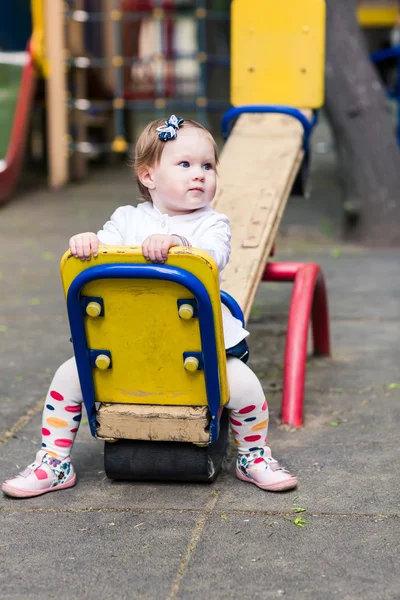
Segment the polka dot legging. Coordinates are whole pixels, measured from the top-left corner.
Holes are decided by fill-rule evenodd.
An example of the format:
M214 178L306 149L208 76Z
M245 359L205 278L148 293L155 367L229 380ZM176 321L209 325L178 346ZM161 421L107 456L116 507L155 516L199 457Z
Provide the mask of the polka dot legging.
M83 400L74 356L61 365L55 374L46 398L42 422L42 447L52 456L61 460L69 456L81 420L82 404ZM266 445L267 441L268 419L268 406L260 383L254 372L236 357L227 357L227 370L230 393L230 399L226 407L230 409L230 421L239 453L246 453L252 450Z

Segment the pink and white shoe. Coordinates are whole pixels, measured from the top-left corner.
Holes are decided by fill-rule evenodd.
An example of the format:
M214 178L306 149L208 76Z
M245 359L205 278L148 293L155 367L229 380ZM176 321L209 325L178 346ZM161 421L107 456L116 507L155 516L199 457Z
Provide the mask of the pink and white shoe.
M35 462L28 466L18 475L14 478L5 481L2 486L3 492L10 496L18 498L27 498L37 496L49 492L67 488L74 486L76 482L76 475L69 457L63 460L59 460L54 458L44 450L40 450L36 456Z
M252 483L264 490L273 491L282 491L291 489L296 487L298 483L296 477L280 466L278 462L271 457L271 451L269 447L257 448L254 452L238 455L236 467L236 474L239 479Z

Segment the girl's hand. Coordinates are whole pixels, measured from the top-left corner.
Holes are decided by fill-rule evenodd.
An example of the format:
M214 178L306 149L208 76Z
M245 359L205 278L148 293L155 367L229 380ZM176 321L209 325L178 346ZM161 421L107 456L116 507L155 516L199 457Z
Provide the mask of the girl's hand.
M142 253L145 258L154 262L164 262L167 258L169 249L174 246L181 245L181 240L175 235L154 234L147 237L142 244Z
M99 242L98 238L96 234L91 232L87 232L85 233L77 234L71 238L69 242L69 246L70 250L74 257L79 258L83 261L84 260L90 260L92 253L95 258L98 254L98 248Z

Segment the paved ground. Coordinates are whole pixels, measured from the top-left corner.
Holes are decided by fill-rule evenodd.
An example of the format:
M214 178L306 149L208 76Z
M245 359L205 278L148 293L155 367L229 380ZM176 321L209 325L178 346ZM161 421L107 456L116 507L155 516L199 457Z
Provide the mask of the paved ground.
M400 251L373 251L343 246L336 236L340 223L340 200L327 133L322 125L314 142L313 193L309 201L292 197L282 228L278 259L313 260L323 265L330 293L333 357L328 360L312 360L308 362L304 428L294 431L282 429L278 423L285 328L291 286L263 285L257 296L251 320L251 364L263 382L271 410L270 442L276 456L299 476L298 490L274 496L235 479L232 450L218 480L212 485L114 483L104 476L101 444L93 440L84 425L79 433L73 456L80 483L73 489L30 500L0 499L1 599L127 599L182 600L262 598L327 599L400 599L400 584L398 575L400 526L398 489L400 394L400 295L398 288ZM87 184L71 187L57 194L27 188L0 212L0 339L0 407L1 421L0 476L2 480L30 462L38 447L42 400L55 368L72 353L58 269L59 259L73 233L99 227L116 206L131 202L134 196L128 170L122 167L114 172L96 170ZM303 529L292 522L297 515L309 521ZM307 509L295 514L294 507Z

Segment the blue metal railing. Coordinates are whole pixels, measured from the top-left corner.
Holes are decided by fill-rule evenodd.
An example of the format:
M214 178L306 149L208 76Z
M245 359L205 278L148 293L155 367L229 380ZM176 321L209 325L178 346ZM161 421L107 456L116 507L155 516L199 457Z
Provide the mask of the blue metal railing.
M242 114L247 113L265 113L284 114L292 117L298 120L303 127L303 149L306 154L308 150L309 139L314 126L317 122L317 112L313 110L313 116L310 121L299 109L283 105L245 105L238 107L234 107L227 111L222 118L221 125L222 134L225 140L228 138L232 121Z

